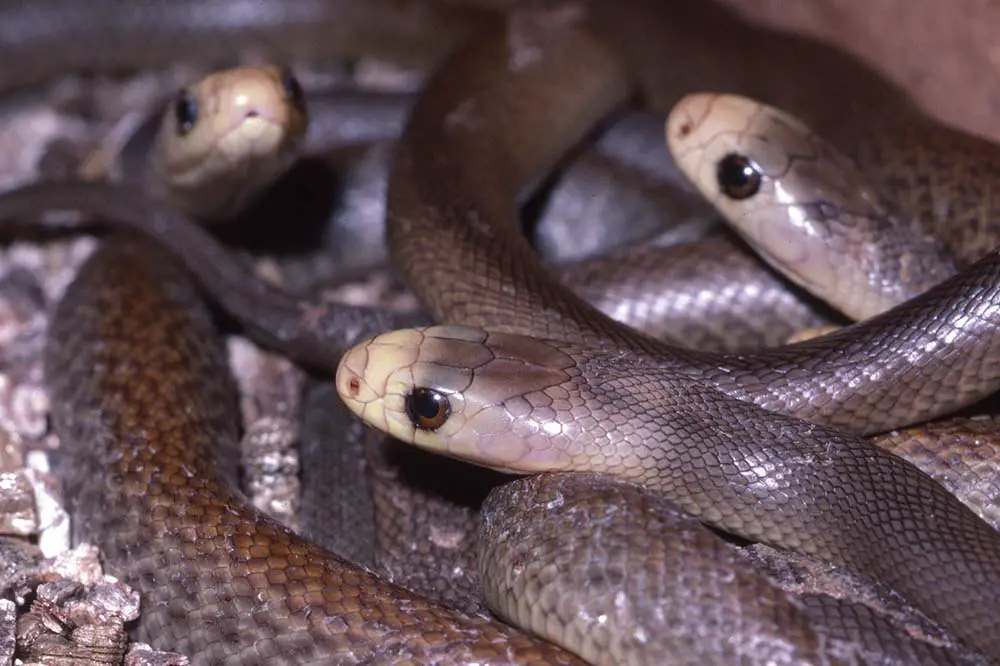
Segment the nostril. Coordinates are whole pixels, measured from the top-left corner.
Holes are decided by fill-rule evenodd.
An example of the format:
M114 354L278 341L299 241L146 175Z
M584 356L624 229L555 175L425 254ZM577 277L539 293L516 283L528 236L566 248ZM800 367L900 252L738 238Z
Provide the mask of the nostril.
M253 109L251 109L246 112L246 117L249 118L255 118L259 116L260 114L257 110Z
M348 385L348 389L349 393L352 397L356 397L360 393L361 383L358 377L354 376L349 380Z

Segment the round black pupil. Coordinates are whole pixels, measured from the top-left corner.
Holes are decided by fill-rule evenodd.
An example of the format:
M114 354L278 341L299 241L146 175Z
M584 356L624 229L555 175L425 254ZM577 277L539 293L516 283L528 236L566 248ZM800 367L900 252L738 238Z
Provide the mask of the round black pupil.
M732 195L752 196L759 186L759 174L755 165L748 159L739 155L729 155L720 162L718 172L718 179L725 193Z
M295 103L300 103L304 95L300 84L297 79L291 71L287 70L284 73L284 82L286 93Z
M175 114L179 129L183 132L189 132L193 127L196 119L197 109L196 101L187 93L183 93L176 102L175 109Z
M427 389L417 389L412 392L407 401L407 408L410 417L413 422L418 424L424 421L431 421L436 419L440 414L444 408L445 397L438 392Z

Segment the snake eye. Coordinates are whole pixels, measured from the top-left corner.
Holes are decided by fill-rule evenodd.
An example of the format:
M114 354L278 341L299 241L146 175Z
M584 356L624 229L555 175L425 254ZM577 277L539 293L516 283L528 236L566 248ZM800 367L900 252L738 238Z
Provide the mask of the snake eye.
M282 70L282 83L286 95L297 108L302 109L304 106L304 92L299 81L290 68L284 67Z
M757 164L748 158L738 154L732 153L725 156L718 164L716 175L721 192L733 200L742 200L752 197L759 191L762 181L762 175Z
M189 91L185 89L180 92L174 103L174 111L175 119L177 123L178 131L181 136L185 135L191 131L197 121L198 112L197 103L194 97Z
M425 388L416 388L406 396L405 404L407 413L414 426L419 429L431 431L436 430L445 424L451 413L451 405L447 396L436 390Z

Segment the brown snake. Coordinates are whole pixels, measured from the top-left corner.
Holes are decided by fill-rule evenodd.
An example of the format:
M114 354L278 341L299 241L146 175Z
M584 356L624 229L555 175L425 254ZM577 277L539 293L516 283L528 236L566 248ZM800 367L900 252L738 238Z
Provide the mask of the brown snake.
M226 509L236 501L217 481L205 449L159 448L159 460L165 462L171 483L162 485L167 495L162 505L157 484L151 482L143 460L121 460L118 469L126 481L121 488L96 487L111 504L135 503L137 497L150 502L149 522L127 525L115 524L101 531L99 523L90 523L96 532L115 535L109 538L129 541L129 528L151 530L163 541L178 539L177 560L163 560L161 555L135 548L133 540L127 548L117 548L109 541L109 552L131 550L139 555L136 562L151 577L142 579L148 594L164 594L163 600L175 599L170 606L160 607L172 621L179 614L175 605L195 610L222 608L227 621L247 622L230 626L208 622L196 626L197 616L193 614L186 619L200 630L161 635L156 641L170 647L188 646L207 663L238 646L251 652L241 654L242 663L278 663L274 654L268 652L275 644L289 663L308 663L308 654L343 654L346 661L372 657L396 664L404 656L429 659L429 655L467 656L474 654L482 662L495 655L498 663L505 663L508 656L526 660L551 649L477 620L471 620L411 598L399 590L382 585L368 575L315 550L256 515ZM224 404L228 400L217 386L198 386L203 372L222 377L217 353L203 343L213 335L193 293L169 262L135 259L147 256L142 243L120 241L108 246L91 262L61 308L48 361L60 405L75 405L78 412L68 411L59 416L62 430L110 446L91 461L95 466L108 461L100 455L118 458L114 444L132 438L132 422L157 423L159 403L191 399L190 422L164 421L160 445L175 442L176 433L183 433L185 441L206 443L209 436L231 441L233 425L204 405ZM453 101L467 91L461 86L451 89L451 83L438 83L427 90L404 139L404 152L395 175L394 209L396 219L422 222L433 220L439 210L472 217L474 231L490 237L498 227L487 226L495 217L505 224L518 191L536 174L545 171L555 158L518 155L513 143L477 144L466 149L452 148L431 159L426 174L414 179L418 194L407 194L406 188L419 157L435 155L435 151L419 147L442 133L441 119L447 115L460 140L464 140L461 127L476 133L496 130L492 124L476 125L484 117L476 114L474 95L468 96L474 107L462 109ZM624 92L622 72L596 41L571 34L565 40L560 28L549 35L546 27L533 36L530 27L527 33L519 32L516 37L529 36L528 46L535 46L534 37L541 35L544 66L564 70L567 62L574 63L569 69L585 69L592 78L584 77L574 94L585 100L604 89L609 93L607 100L596 94L588 113L577 110L567 115L576 121L563 127L550 127L549 139L556 148L538 149L559 151L587 129L591 122L620 100ZM909 468L876 455L878 468L900 477L920 491L921 497L954 519L955 539L966 540L980 551L973 551L967 560L959 560L955 567L977 566L983 553L996 546L994 538L983 533L980 524ZM257 601L252 594L275 595L281 586L299 589L294 582L275 584L276 569L290 558L257 559L272 553L298 549L300 559L290 566L304 577L302 587L319 596L309 599L334 621L319 622L318 614L312 613L318 624L306 630L308 612L295 605L296 595L264 605L258 613L243 613ZM470 197L484 193L484 198L471 201L446 201L415 213L409 205L443 193L434 180L451 176L459 183L465 183L478 165L488 165L492 169L521 159L538 161L534 164L519 164L495 177L505 188L501 191L480 190L475 182L451 192ZM700 380L717 357L702 357L702 367L668 369L662 376L689 386L710 405L731 405L737 414L744 409L747 422L778 423L790 433L804 432L798 422L768 416L760 410L727 400L713 389L700 387L677 371L688 370ZM558 299L538 310L537 305L495 310L508 326L513 316L517 330L537 333L535 326L539 312L556 312L556 316L545 322L543 336L560 339L565 331L557 310L565 303L558 288L552 290ZM124 399L133 392L114 375L89 372L111 361L132 372L153 374L151 385L160 386L165 394L151 393L151 403ZM578 338L574 342L592 344L611 352L633 339L626 333L610 344L602 338L608 330L614 335L619 329L607 324L607 330L588 331L589 310L574 305L568 308L581 324L570 321L566 328ZM420 259L457 273L452 259L441 261L435 253L444 251L442 239L449 237L438 229L428 232L417 230L415 247L408 250L413 254L427 253ZM960 610L970 613L960 621L963 638L996 656L996 645L981 637L989 633L973 610L966 609L963 597ZM491 50L506 51L493 40L467 53L478 54L468 63L453 63L439 76L463 78L469 69L478 76L477 66L489 61ZM910 420L914 413L890 408L879 412L887 395L876 386L869 402L881 419L874 429ZM866 534L852 534L853 541L847 547L827 542L807 544L802 547L827 554L840 548L832 559L850 560L870 537ZM722 379L708 376L717 386L765 403L774 383L756 386L740 380L730 386ZM152 585L156 574L208 576L205 588ZM532 295L539 274L516 263L505 267L518 280L527 280L513 289L518 298ZM966 393L955 396L954 403L961 403L995 385L993 369L985 362L977 382L966 386ZM146 347L141 343L152 331L169 332L169 348L192 350L187 358L196 362L190 366L178 362L176 354L159 345ZM745 360L731 359L733 368L744 362L745 377L755 378L762 367L773 368L773 355ZM202 550L212 546L237 558L236 562L224 560L225 568L210 570L205 568L206 555ZM976 273L950 284L953 292L968 290L970 281L988 281L995 271L985 264ZM855 440L809 428L810 436L825 443L842 443L846 452L857 451ZM815 538L823 526L806 526L803 537L793 537L794 532L777 523L765 527L758 535L777 529L784 538ZM775 399L780 410L800 412L789 402L800 387L784 384ZM844 405L828 404L826 408L807 415L817 420L837 421ZM81 369L88 382L60 385L59 379L77 376L57 370L62 367ZM444 306L430 308L447 320L481 323L470 317L451 315ZM493 272L483 279L479 271L470 273L473 288L478 280L494 283L508 278ZM122 318L122 300L146 304L137 312ZM510 98L507 90L484 87L487 103L493 93L505 104ZM941 556L940 542L932 539L914 546L929 549L933 557ZM898 563L897 578L912 561L904 553L902 562L885 561L880 564L890 569ZM795 351L829 347L841 353L846 343L834 340ZM465 299L473 311L489 307L479 294ZM284 630L274 643L259 640L260 632ZM806 386L805 396L817 396L816 378L799 381ZM982 600L982 579L967 581L967 592L975 591ZM926 603L938 610L939 596L930 584ZM79 415L94 407L94 396L100 396L97 418ZM529 79L537 73L531 59L520 74ZM468 155L474 164L452 165L455 155ZM655 357L658 347L639 344L639 352ZM106 350L86 346L88 341L107 339ZM505 652L507 644L523 646L524 651L515 656ZM794 356L786 362L786 376L798 371ZM207 599L196 597L205 589L215 587L217 596ZM433 644L427 637L439 638L438 634L456 639ZM809 489L796 487L797 497L811 497ZM171 519L170 501L183 508ZM430 276L436 272L417 268L413 275ZM160 280L171 288L163 292L152 284ZM156 611L143 621L158 626ZM106 288L115 281L122 285L120 293ZM84 482L81 491L98 476L94 471ZM763 427L762 437L774 437L771 427ZM260 553L246 549L250 543L260 543ZM893 506L900 497L879 498ZM504 236L505 231L493 238L495 244L502 244ZM439 283L449 278L438 271L435 280ZM947 609L940 611L946 623L951 624ZM188 540L193 536L203 538L200 546ZM552 85L549 97L564 89ZM468 634L467 630L483 628L485 633ZM558 103L568 105L573 101L569 95ZM461 248L458 257L474 257ZM450 298L464 299L458 289ZM948 536L939 532L931 535L942 540ZM229 577L231 571L242 572L243 576ZM983 352L983 358L992 358L990 349ZM552 650L548 656L557 660L561 658ZM84 501L95 496L82 492ZM988 576L997 573L985 565ZM444 145L456 138L445 136ZM213 529L220 524L222 537ZM732 419L732 415L719 414L720 418ZM424 622L418 629L411 622ZM823 370L822 357L816 367ZM961 375L961 367L950 376ZM213 524L205 515L220 521ZM188 597L190 606L179 600ZM939 407L942 412L955 405ZM245 552L247 561L238 561ZM548 85L540 85L543 95ZM171 451L169 460L162 452ZM881 516L876 508L876 523ZM520 79L511 78L518 87ZM344 588L333 585L346 582ZM190 313L180 317L180 310ZM198 500L192 509L191 499ZM307 564L298 569L299 561ZM198 520L183 522L196 516ZM573 353L573 344L566 347ZM863 483L864 475L856 483Z
M428 81L400 143L389 189L389 239L392 256L425 306L439 321L476 326L487 331L448 326L384 334L346 354L337 375L341 394L366 421L413 443L504 471L595 471L615 473L655 489L709 523L740 535L813 554L872 573L992 659L1000 658L1000 635L993 610L1000 601L1000 535L914 467L825 425L865 432L901 425L985 395L997 387L993 356L997 339L992 305L964 299L952 320L938 308L919 309L996 280L999 255L993 253L965 274L886 314L836 336L771 352L731 357L696 354L658 344L598 314L546 274L522 239L511 233L515 198L598 120L625 99L625 79L614 57L583 31L552 17L510 26L508 34L467 47ZM949 327L951 343L978 351L966 359L934 354ZM948 407L914 396L953 387L956 400ZM522 50L535 54L512 73L506 67ZM884 352L865 362L860 356L876 345ZM893 361L888 349L900 349L901 361Z

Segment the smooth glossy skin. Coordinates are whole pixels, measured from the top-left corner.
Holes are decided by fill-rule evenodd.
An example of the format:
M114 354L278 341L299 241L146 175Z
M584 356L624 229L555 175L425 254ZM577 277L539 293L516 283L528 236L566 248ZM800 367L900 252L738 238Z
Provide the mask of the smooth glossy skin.
M235 400L222 394L229 386L214 333L205 330L206 312L182 272L145 243L114 241L94 258L64 301L65 330L50 337L56 369L50 372L52 391L64 397L58 429L65 438L91 443L69 462L70 476L85 468L95 471L75 478L77 538L92 540L106 548L109 569L138 587L146 604L166 610L166 617L154 611L144 613L140 626L143 637L159 647L188 653L195 663L398 663L403 659L452 663L576 663L568 654L478 618L450 610L381 581L256 514L225 485L227 473L217 471L209 444L231 449L235 439ZM272 178L293 157L304 130L304 109L286 70L253 68L216 74L178 95L179 106L167 108L154 154L160 161L153 177L174 187L186 161L198 168L232 129L240 140L228 147L216 173L196 172L189 184L227 193L234 191L217 177L245 176L256 160ZM135 511L135 496L110 490L135 485L124 477L140 473L147 480L165 478L180 464L197 487L196 498L172 481L157 510L142 508L137 522L125 529L108 509ZM139 364L147 374L118 384L118 392L96 376L92 385L67 381L74 398L59 393L58 383L76 372L67 366L80 362L110 368ZM128 187L112 186L107 190L78 183L83 193L118 206L131 199L141 210L144 204L182 221L183 217ZM218 210L213 200L188 199L194 213L205 217ZM217 502L226 526L204 519L207 504ZM177 204L192 193L168 186L166 198ZM135 467L110 469L122 455L138 461ZM144 450L132 434L133 423L143 423ZM220 409L224 416L202 424L201 412ZM163 392L183 392L183 405L162 398ZM121 425L109 443L102 436L109 423ZM189 609L182 623L173 617L178 603ZM106 403L92 413L83 404L95 398ZM171 564L161 563L162 549L177 553ZM186 389L203 372L206 380L194 392ZM158 491L137 493L155 503ZM178 227L169 225L161 230L172 237ZM141 342L134 335L153 335L155 340ZM136 391L134 387L152 385L155 392ZM184 528L173 522L171 516L188 521ZM165 410L160 420L147 410ZM176 584L203 578L205 584ZM283 108L261 108L264 101ZM106 477L94 485L97 471Z
M468 430L462 444L456 444L460 426L438 448L456 454L477 453L477 462L504 469L606 469L643 481L715 526L862 569L896 588L921 609L994 659L1000 658L996 617L988 609L1000 604L1000 536L923 474L894 456L873 454L868 444L819 425L846 424L861 432L932 415L995 389L993 303L982 282L997 279L997 255L921 299L838 335L779 351L733 357L688 353L653 342L609 320L549 278L513 231L517 195L627 94L616 61L581 30L542 22L511 25L509 39L483 40L459 53L427 83L399 146L389 191L389 240L393 259L435 319L487 328L490 336L521 332L556 342L561 370L532 365L532 389L519 390L504 371L485 384L503 387L503 396L487 391L470 398L467 365L435 357L443 378L456 381L441 387L491 409L481 430ZM350 399L372 371L369 387L378 393L393 370L375 369L374 355L364 348L345 357L338 384ZM512 76L505 64L529 43L535 56ZM961 394L948 407L938 404L937 395L954 389ZM521 441L510 438L510 423L521 423ZM948 296L955 298L953 315L942 308ZM936 352L946 339L954 355ZM981 313L970 329L970 310ZM934 401L919 397L923 391L934 392ZM420 346L406 352L415 361Z
M699 241L723 223L705 202L695 205L687 194L674 187L652 179L637 168L603 155L597 148L580 155L558 177L554 185L535 195L543 197L544 210L525 221L531 229L533 244L575 290L587 288L583 281L596 278L607 285L621 286L619 295L612 299L595 285L590 292L618 305L625 322L641 328L662 328L667 336L672 326L694 329L718 327L720 318L739 319L748 316L740 298L728 318L707 302L692 310L679 291L663 292L674 276L705 293L722 289L727 279L765 285L761 300L780 299L765 306L785 329L806 325L800 313L808 308L797 305L785 282L778 280L745 250L713 244L684 255L683 266L674 266L676 254L660 246ZM321 220L324 258L337 276L358 277L389 264L385 242L385 196L395 139L371 142L346 141L322 154L305 156L301 169L309 169L308 192L319 195L329 192L334 200L327 220ZM323 110L310 105L310 121L327 123ZM645 240L657 247L634 250L645 259L634 258L631 245ZM769 323L742 320L744 327L766 329ZM620 258L615 262L598 259L613 251ZM706 344L711 344L712 333L705 333ZM295 203L291 196L276 201ZM752 342L745 337L738 341L745 345ZM334 110L332 100L323 105ZM737 333L727 339L737 342Z
M680 187L683 178L662 146L662 120L650 113L628 112L615 119L588 150L571 161L545 195L544 209L531 228L532 243L566 285L613 318L666 341L702 350L741 351L783 344L794 332L827 323L835 314L770 271L747 247L717 234L704 238L722 224L708 204ZM414 99L412 95L347 91L309 96L310 130L305 151L323 151L309 158L333 169L331 188L338 188L340 203L332 214L322 241L338 276L352 276L388 261L384 240L385 191L396 139ZM628 246L645 239L647 246Z
M557 269L564 282L619 320L661 338L699 349L739 350L778 344L794 331L825 320L746 251L731 243L709 242L669 251L658 246L699 240L720 224L714 211L696 195L672 184L682 178L664 151L648 151L648 144L661 141L661 122L651 114L630 112L617 119L590 149L572 162L545 193L544 210L533 224L534 244L548 260L588 259ZM256 131L253 127L235 127L233 139L242 141L224 160L218 148L229 125L217 106L190 134L178 135L173 104L163 115L156 140L146 136L149 122L129 141L123 156L141 172L149 161L164 163L164 153L189 170L159 170L149 183L165 182L170 203L203 220L212 216L214 199L227 201L224 212L236 210L269 182L264 176L280 174L299 146L310 165L330 174L329 188L338 198L322 239L325 254L321 265L335 267L331 280L356 277L388 261L384 238L385 193L395 140L414 96L347 89L307 94L309 129L303 144L296 126L305 121L273 68L243 68L210 75L187 91L201 103L216 91L269 107L273 115L286 117L284 143L275 143L272 158L245 145ZM233 198L243 187L245 172L258 165L261 178L250 181L245 196ZM647 240L656 247L628 248L638 240ZM617 248L612 257L588 258ZM39 200L39 211L49 205Z
M961 214L963 223L945 233L948 242L963 247L963 264L994 245L989 225L994 216L981 202L993 200L988 169L996 160L983 157L985 142L937 127L928 128L902 121L901 106L886 96L887 90L862 71L856 71L813 45L775 33L764 38L734 21L722 11L697 2L680 2L667 13L657 2L632 2L624 10L614 3L592 3L594 22L628 55L654 105L666 112L674 100L668 96L686 84L744 90L796 111L812 121L822 118L821 130L837 134L837 144L859 158L866 172L875 172L894 197L908 197L907 208L915 207L944 225ZM18 53L0 79L11 83L48 77L74 67L120 67L124 53L136 67L156 65L175 59L178 54L210 59L227 56L251 43L258 54L279 58L323 52L351 56L373 53L390 57L401 56L408 62L435 60L455 45L467 31L493 21L485 13L464 8L445 9L428 3L388 4L320 3L310 0L283 3L278 10L239 0L164 3L153 0L137 0L124 6L113 2L89 3L85 11L69 0L53 0L42 3L12 3L1 7L4 25L13 26L6 35L5 52ZM870 122L845 122L845 112L859 98L888 110L896 132L866 129ZM662 65L676 60L670 54L691 49L691 41L705 42L720 57L700 60L682 73ZM808 52L790 79L760 76L772 59L789 65L788 48ZM829 96L816 93L818 81L828 88L832 64L850 72L851 94ZM932 156L940 153L957 155L948 169L939 169ZM725 24L725 39L716 39L709 25ZM644 31L659 38L646 40L627 37ZM677 76L681 85L667 85L663 80ZM219 22L220 15L240 18L235 22ZM926 182L929 188L912 188L912 181Z
M681 170L755 250L784 275L856 321L878 314L920 293L955 273L954 263L943 244L920 221L894 210L882 195L868 186L856 166L797 119L746 97L702 93L687 96L676 105L666 121L666 141Z
M687 94L708 90L747 96L791 113L853 159L872 183L943 238L962 267L969 266L1000 243L996 221L1000 218L1000 199L997 194L997 146L988 140L943 126L922 114L905 92L832 45L741 20L738 10L699 0L672 0L668 10L661 0L631 0L627 3L596 0L588 3L592 25L626 60L648 108L665 116ZM682 69L673 65L684 61Z
M347 409L335 399L335 388L330 381L310 380L303 388L299 421L300 431L299 459L300 463L301 495L298 516L301 535L355 564L373 570L377 555L376 532L374 528L375 512L371 486L366 473L365 449L373 432L351 416Z
M122 215L121 210L126 210L125 218L135 219L142 216L142 199L134 195L130 197L124 195L124 190L120 190L117 194L122 195L109 197L105 201L116 203L107 205L118 207L118 214ZM101 187L95 187L80 185L80 189L76 191L80 196L93 196L102 191ZM151 221L150 227L164 229L171 228L162 224L162 220L155 222L156 217L155 212L150 219ZM157 535L150 535L149 531L142 531L141 534L151 542L164 541ZM253 629L242 629L238 632L240 636L249 640L253 638ZM189 649L196 649L201 647L202 637L198 637L191 645ZM71 199L73 195L73 188L61 190ZM131 198L136 207L129 211L128 203ZM58 205L58 200L50 200L49 205ZM160 591L173 598L171 591ZM128 535L124 534L119 537L129 540ZM196 566L196 562L189 563L192 568ZM8 200L16 202L16 197ZM103 190L105 194L109 193L109 190ZM114 190L110 190L111 194L115 194ZM99 529L94 533L102 533ZM215 266L211 262L209 266ZM137 552L133 547L132 551ZM194 259L189 256L189 260Z
M532 243L566 285L609 316L658 338L695 349L722 351L743 351L782 344L798 330L844 319L780 278L743 245L715 232L722 221L698 195L680 188L682 178L662 145L662 120L653 114L628 112L617 118L587 151L572 160L545 194L544 210L530 228ZM339 188L340 203L330 218L324 238L325 250L338 275L351 275L388 262L384 239L385 192L396 139L413 100L411 95L351 92L309 96L310 138L305 151L337 149L309 158L335 170L329 187ZM630 247L642 239L647 245Z
M839 316L808 295L790 286L740 243L725 234L718 233L699 241L677 244L666 247L642 246L555 268L553 272L577 294L608 316L661 340L696 350L735 352L757 350L783 344L798 331L840 320Z
M831 657L830 639L814 628L807 615L795 606L783 591L767 583L746 561L697 520L654 493L601 475L566 475L552 474L516 481L494 491L484 506L483 537L499 547L483 553L479 566L485 594L501 616L513 622L531 625L531 614L541 611L560 620L546 622L543 635L557 642L582 643L581 655L597 666L725 664L858 663L850 649L842 648L843 658ZM594 604L579 611L565 605L565 590L586 589ZM552 527L550 532L522 528L542 519ZM730 641L707 641L699 638L705 635L729 635ZM621 543L642 549L641 564ZM594 571L609 571L607 576L593 575ZM615 510L625 504L629 511ZM512 568L511 561L524 563Z
M642 250L568 268L562 279L609 315L663 339L697 349L733 351L772 346L787 339L790 331L817 324L817 319L830 317L779 280L746 252L712 242L691 247L691 256L675 251ZM620 230L644 228L647 216L668 214L682 224L665 234L664 241L696 240L710 228L704 213L662 181L680 185L688 184L662 148L662 125L652 113L625 113L597 138L594 149L573 161L560 180L532 242L548 257L559 258L578 256L622 241ZM869 174L903 203L911 218L896 214L885 221L870 210L860 221L894 223L916 238L923 227L934 227L963 266L980 256L998 236L987 211L973 201L976 196L989 196L993 175L981 170L996 159L993 145L940 128L915 126L911 123L894 126L898 136L883 132L865 136L854 153ZM318 98L310 104L313 140L324 146L323 135L335 143L355 135L356 140L395 137L413 100L410 94L357 93ZM871 256L883 258L883 272L873 272L876 289L886 296L913 291L914 275L950 275L946 256L938 267L931 260L943 250L934 243L919 252L885 234L872 246L867 234L859 245L875 247ZM370 184L374 169L381 183L381 163L387 151L379 151L379 164L365 167L366 180L351 191L348 236L338 235L345 243L359 235L369 244L382 237L383 187ZM840 247L859 247L850 240L858 230L839 228ZM956 154L947 169L938 167L931 154ZM676 277L698 297L695 301L668 284ZM961 223L947 224L941 215L962 215ZM608 286L607 290L579 281L584 276ZM833 263L837 270L854 255L849 252ZM714 308L714 296L734 309ZM917 262L927 265L926 273L912 269ZM348 252L340 261L351 261L360 255ZM850 274L836 284L855 284ZM818 263L830 264L824 255L816 255ZM382 249L373 249L369 255L381 256ZM959 183L945 177L954 172ZM898 285L900 276L911 286ZM792 132L795 141L806 140ZM927 182L929 192L918 186ZM934 280L917 278L928 285Z
M237 432L236 396L226 368L223 347L208 312L185 272L148 242L122 239L107 242L86 264L56 310L45 358L46 377L52 391L57 431L62 433L77 537L98 544L106 555L109 572L122 577L144 595L139 634L158 648L185 652L197 666L212 664L254 665L356 663L459 663L522 664L579 663L551 646L486 620L441 607L391 585L303 539L256 511L228 484L234 479Z
M149 156L148 184L185 213L203 219L217 219L231 217L244 208L251 199L283 173L300 155L309 122L304 93L295 75L289 68L273 66L235 68L213 73L179 91L163 111L154 147Z
M114 240L96 253L61 303L48 349L49 386L60 403L57 429L66 440L82 444L65 461L74 500L76 537L102 545L109 569L137 587L147 608L138 627L143 638L164 649L180 650L199 664L398 663L402 660L503 663L575 663L569 655L487 621L440 606L392 585L296 536L255 511L229 487L236 437L236 406L217 335L211 328L206 310L181 269L146 242ZM207 84L224 82L226 91L252 93L255 100L276 90L246 90L254 84L287 83L284 71L252 69L207 78L194 92L182 92L181 100L209 101ZM183 223L160 228L170 237L190 222L131 187L79 185L81 191L103 201L152 207L151 227L156 227L156 208ZM214 137L193 121L188 133L177 134L179 116L168 109L156 154L196 156L199 145ZM267 155L254 152L261 144L238 142L226 163L232 168L261 157L272 175L290 148L272 140ZM206 130L227 126L228 104L198 106ZM83 382L71 379L81 368L103 368ZM124 526L119 516L128 513L135 519ZM294 111L292 94L280 100ZM137 510L137 497L150 504ZM171 476L180 465L186 473ZM305 126L294 125L300 138Z
M547 623L544 632L578 633L587 657L598 664L664 664L679 665L886 663L924 664L979 663L977 659L921 642L887 626L866 607L820 595L806 596L795 603L756 569L740 551L658 494L608 476L592 474L541 474L513 481L493 490L484 505L480 539L497 546L484 552L478 564L486 595L503 616L524 624L538 607L562 620ZM575 613L565 590L588 589ZM872 640L844 642L838 637L868 634ZM854 622L862 624L863 630L836 633ZM549 530L531 529L536 522L549 525ZM706 634L727 638L706 642Z

